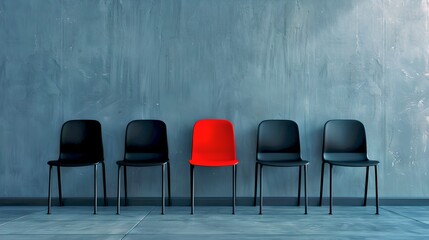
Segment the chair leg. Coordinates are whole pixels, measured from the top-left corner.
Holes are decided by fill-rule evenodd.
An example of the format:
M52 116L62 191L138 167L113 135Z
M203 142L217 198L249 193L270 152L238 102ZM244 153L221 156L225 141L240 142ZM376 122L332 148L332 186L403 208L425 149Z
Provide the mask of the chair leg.
M163 164L162 167L162 180L161 185L162 185L161 189L162 193L161 196L162 194L162 209L161 214L164 215L165 205L164 187L165 183L164 185L165 168L165 164Z
M63 200L62 197L61 179L61 175L60 166L57 166L57 170L58 184L59 201L59 207L64 206Z
M168 183L168 205L171 206L171 188L170 173L170 162L167 162L167 169L168 181L167 185Z
M194 214L194 166L192 165L190 165L190 178L191 182L190 186L191 202L191 214Z
M104 202L104 206L107 206L107 201L106 186L106 178L105 167L105 163L103 162L101 162L102 166L103 178L103 186Z
M259 182L260 186L259 184L260 190L259 192L260 196L260 209L259 214L262 215L262 211L263 199L263 165L260 165L260 169L259 167L260 173L259 180L260 180Z
M364 202L364 204L362 205L367 206L367 201L368 185L369 171L369 167L370 166L366 167L366 174L365 187Z
M304 186L305 202L305 214L307 214L308 203L307 188L307 165L304 165Z
M324 173L324 168L325 164L326 163L322 162L321 172L321 176L320 191L319 206L322 206L323 196L323 189Z
M256 206L257 192L258 175L258 164L259 166L258 162L256 162L255 167L255 178L254 193L254 200L253 205Z
M124 206L128 206L128 200L127 202L128 197L127 184L127 168L128 167L124 166Z
M298 193L297 206L300 206L301 188L301 166L299 166L299 172L298 187Z
M117 187L117 213L119 216L120 212L120 183L121 185L120 181L121 175L120 177L121 173L121 167L122 166L118 165L118 170Z
M233 168L233 182L232 180L233 186L232 185L233 195L233 205L232 214L235 214L236 200L236 170L237 172L236 167L236 165L234 165Z
M379 204L378 189L378 177L377 170L378 166L376 165L374 166L375 172L375 185L376 201L376 213L378 216L379 212Z
M329 214L332 215L332 211L333 199L333 175L332 177L333 173L332 175L333 166L334 165L330 164L330 207Z
M94 214L97 214L97 168L98 164L95 164L94 167Z
M48 209L47 214L50 214L51 210L51 179L52 165L49 165L49 174L48 189Z

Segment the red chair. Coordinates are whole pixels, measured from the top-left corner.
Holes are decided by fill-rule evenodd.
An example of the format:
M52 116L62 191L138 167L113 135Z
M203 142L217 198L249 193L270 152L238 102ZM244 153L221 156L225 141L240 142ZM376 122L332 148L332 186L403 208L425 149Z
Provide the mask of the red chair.
M192 159L189 160L191 173L191 214L194 213L194 166L209 167L220 167L233 166L233 214L235 214L236 190L236 166L239 162L236 158L236 150L234 136L233 124L227 120L218 120L211 119L207 120L200 120L195 123L193 131L192 154Z

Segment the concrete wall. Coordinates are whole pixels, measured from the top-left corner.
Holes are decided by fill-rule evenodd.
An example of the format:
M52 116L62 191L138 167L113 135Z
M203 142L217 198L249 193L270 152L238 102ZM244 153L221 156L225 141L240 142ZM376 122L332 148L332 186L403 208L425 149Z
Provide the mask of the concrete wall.
M114 198L116 186L116 161L122 157L125 125L133 119L163 119L168 127L174 197L187 197L189 193L189 166L187 162L190 156L192 127L196 120L204 118L227 118L235 124L238 157L241 161L238 167L238 197L251 197L253 192L256 133L258 123L265 119L293 119L299 124L304 158L311 162L309 170L309 196L318 196L320 176L322 126L327 120L337 118L361 119L367 129L369 157L380 160L380 196L399 198L429 197L429 96L429 4L427 0L330 0L324 1L302 0L169 0L134 0L1 0L0 8L0 197L46 197L49 170L45 162L58 157L60 127L65 120L81 118L98 119L102 124L107 167L108 195ZM196 196L211 197L230 196L230 169L197 169ZM129 189L131 197L159 197L160 169L130 169ZM267 169L265 183L272 186L265 188L266 196L277 197L296 195L297 169ZM65 197L92 197L92 168L63 170L63 193ZM362 197L364 188L364 169L334 169L335 196ZM373 193L373 181L369 190Z

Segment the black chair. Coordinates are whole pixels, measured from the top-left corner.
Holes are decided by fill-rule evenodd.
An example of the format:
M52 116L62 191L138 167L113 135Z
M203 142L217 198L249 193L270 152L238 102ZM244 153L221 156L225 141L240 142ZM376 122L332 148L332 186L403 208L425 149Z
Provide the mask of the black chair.
M263 166L278 167L299 167L298 192L298 206L300 205L301 185L301 170L304 166L304 179L305 201L305 214L307 214L308 199L307 196L307 166L309 162L301 159L300 145L298 125L294 121L288 120L265 120L260 123L258 129L255 177L254 206L256 206L258 175L258 167L260 172L260 210L259 214L262 214L263 196L262 198L263 188Z
M102 164L103 178L104 205L107 206L106 195L106 184L105 169L103 149L101 125L97 120L71 120L64 123L61 130L60 145L60 152L58 160L48 161L49 169L48 209L48 214L50 214L51 206L51 174L53 165L57 167L59 201L60 206L64 206L62 199L60 167L69 167L94 166L94 214L97 214L97 167L100 162Z
M120 183L121 167L124 166L124 178L125 200L125 205L127 205L127 173L126 171L127 167L143 167L162 166L162 214L164 214L165 203L164 190L164 184L165 166L167 166L168 176L168 185L169 205L171 205L170 171L170 167L168 155L167 131L165 123L159 120L135 120L130 122L127 126L125 140L125 146L124 159L120 161L117 161L118 167L118 178L117 201L117 214L120 214Z
M350 167L366 167L365 193L364 198L364 206L366 206L367 202L369 167L374 166L375 174L376 213L379 214L378 184L377 173L377 167L379 161L369 160L367 156L367 147L365 129L363 124L356 120L331 120L326 123L324 127L322 163L321 177L320 194L319 205L322 206L322 205L324 170L325 163L330 165L330 207L329 214L332 214L333 197L332 196L332 184L333 186L332 174L333 166Z

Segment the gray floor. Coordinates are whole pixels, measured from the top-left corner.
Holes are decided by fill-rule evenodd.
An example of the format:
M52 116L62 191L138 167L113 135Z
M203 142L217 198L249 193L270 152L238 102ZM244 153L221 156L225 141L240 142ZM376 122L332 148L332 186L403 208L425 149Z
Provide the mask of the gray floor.
M99 215L92 215L92 207L66 207L53 207L51 216L46 214L46 207L0 207L0 239L4 240L35 239L122 239L130 240L135 239L190 239L203 239L207 240L218 239L338 239L429 239L429 206L397 207L381 207L379 216L375 215L375 207L354 207L334 206L334 215L328 215L328 207L310 207L308 216L303 214L303 207L278 207L268 206L264 208L264 215L258 215L258 207L237 207L237 215L231 215L231 207L210 207L196 206L196 214L191 216L189 207L166 207L166 215L160 215L160 207L123 207L120 215L115 215L115 207L99 207Z

